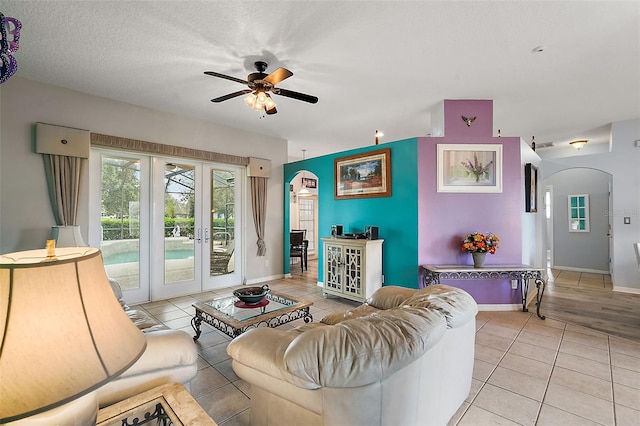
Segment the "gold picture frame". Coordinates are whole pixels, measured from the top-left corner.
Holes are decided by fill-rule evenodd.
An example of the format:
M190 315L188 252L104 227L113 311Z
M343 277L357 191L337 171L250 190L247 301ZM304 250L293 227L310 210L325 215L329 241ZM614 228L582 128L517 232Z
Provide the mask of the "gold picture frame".
M391 196L391 183L390 150L389 148L334 159L335 190L334 195L335 199L346 199L370 197L386 197Z

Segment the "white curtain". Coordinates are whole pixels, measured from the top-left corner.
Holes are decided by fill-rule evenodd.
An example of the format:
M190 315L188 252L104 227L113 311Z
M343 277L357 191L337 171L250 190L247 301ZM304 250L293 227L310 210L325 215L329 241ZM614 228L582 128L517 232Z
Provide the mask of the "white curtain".
M266 256L266 246L264 240L264 235L266 215L267 193L267 178L263 177L258 177L250 176L251 196L253 217L256 233L258 237L257 244L258 248L257 253L258 256Z
M45 166L45 170L51 203L55 221L58 226L71 226L76 225L79 193L81 181L80 180L83 165L86 159L76 157L48 154L43 154Z

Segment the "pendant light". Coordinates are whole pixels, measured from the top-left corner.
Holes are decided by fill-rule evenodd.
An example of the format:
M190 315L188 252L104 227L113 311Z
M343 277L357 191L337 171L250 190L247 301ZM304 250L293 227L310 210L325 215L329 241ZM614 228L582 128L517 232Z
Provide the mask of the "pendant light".
M306 181L305 183L306 176L305 172L303 169L302 183L302 187L300 191L298 192L298 196L300 196L304 197L312 195L310 191L306 188ZM306 156L305 157L306 149L302 149L303 158L303 162L305 160Z

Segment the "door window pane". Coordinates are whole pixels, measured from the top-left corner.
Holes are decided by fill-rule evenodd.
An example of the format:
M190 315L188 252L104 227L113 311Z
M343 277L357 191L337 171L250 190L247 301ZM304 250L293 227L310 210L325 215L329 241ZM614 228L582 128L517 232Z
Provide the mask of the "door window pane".
M588 194L581 194L577 195L569 195L568 200L569 228L569 232L589 232L589 198Z
M194 231L195 211L195 170L194 166L170 163L166 163L165 168L164 227L164 245L165 285L195 279L195 235Z
M227 274L235 271L235 234L234 230L235 218L235 176L233 172L224 170L217 170L215 169L211 171L211 211L209 216L210 222L209 227L212 231L210 242L211 263L210 272L211 276Z
M136 289L140 287L140 159L103 155L101 163L101 247L106 271L108 276L117 280L123 290Z
M314 210L315 206L315 201L313 198L305 197L298 197L299 203L298 202L299 213L299 229L303 229L306 230L306 238L308 241L309 252L315 252L315 234L314 230L315 228L315 214Z

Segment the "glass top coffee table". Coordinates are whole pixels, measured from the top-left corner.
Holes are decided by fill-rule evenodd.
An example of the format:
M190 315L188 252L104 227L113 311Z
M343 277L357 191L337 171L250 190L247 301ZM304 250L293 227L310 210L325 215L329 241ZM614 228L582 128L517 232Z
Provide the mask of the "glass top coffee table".
M247 305L241 302L234 296L229 296L206 302L197 302L192 305L195 309L196 313L191 322L195 332L194 341L200 337L202 321L221 331L233 338L238 336L250 328L265 327L274 328L281 325L302 318L306 324L314 320L308 309L313 303L309 301L278 293L271 292L267 294L263 302L255 305Z

